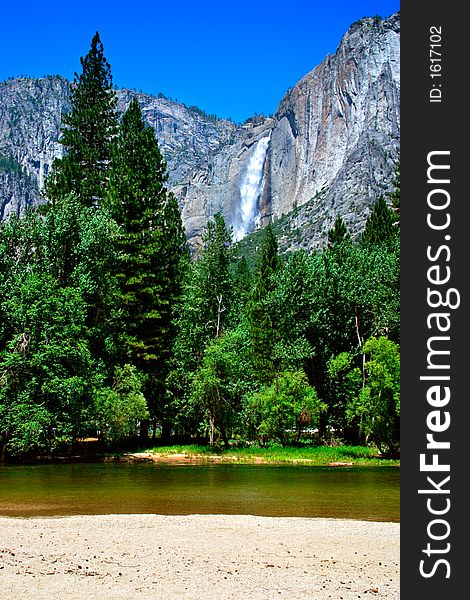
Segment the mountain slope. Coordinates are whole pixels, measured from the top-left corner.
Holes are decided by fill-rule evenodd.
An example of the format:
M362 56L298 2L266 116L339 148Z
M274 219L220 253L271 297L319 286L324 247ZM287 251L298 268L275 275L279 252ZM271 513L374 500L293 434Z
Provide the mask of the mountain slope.
M400 52L399 39L400 23L398 14L386 20L375 18L365 19L352 25L335 53L302 79L283 99L276 116L276 125L273 131L269 174L270 197L268 203L272 213L277 216L300 206L307 205L296 217L300 224L302 220L318 224L313 244L323 238L339 212L354 234L362 227L369 205L389 186L394 163L399 153L399 99L400 81L399 76Z
M317 247L322 245L336 216L341 214L355 236L361 229L373 201L390 187L394 163L399 155L399 47L400 20L398 13L387 19L367 18L352 24L334 55L329 56L285 94L274 117L255 117L240 125L212 117L193 107L187 107L168 99L128 90L118 90L118 109L124 111L133 96L137 96L147 122L155 128L161 149L168 163L169 184L178 198L188 237L197 244L208 217L221 210L239 238L259 226L283 215L284 231L292 231L292 242L286 241L286 247ZM40 203L40 189L55 157L61 155L62 147L58 142L61 113L69 109L69 83L61 77L47 77L39 79L15 79L0 83L0 220L12 212L23 213L26 207Z
M61 114L69 110L69 82L63 78L53 76L37 79L21 78L0 82L0 155L6 163L11 161L22 166L24 174L37 183L37 188L41 189L54 158L61 156L64 148L57 142L60 134ZM217 151L230 140L237 127L232 122L213 118L194 107L190 108L170 100L128 90L117 90L118 109L121 113L125 111L133 96L137 96L146 120L157 132L160 146L168 163L169 185L173 185L204 160L207 155ZM26 197L12 195L7 183L0 183L0 205L3 209L0 219L13 210L21 214L30 203ZM39 196L35 194L31 203L36 203Z
M400 21L398 13L388 19L368 18L353 24L342 40L336 52L304 77L285 95L273 119L259 119L257 125L249 124L239 134L235 144L216 157L212 164L193 173L180 196L191 235L198 235L201 226L214 211L221 210L232 224L237 225L240 190L248 156L254 144L264 137L270 136L264 167L263 185L258 203L261 221L274 220L293 211L290 229L300 228L303 232L302 242L305 247L315 247L324 243L327 232L338 214L342 215L354 236L362 229L371 204L390 186L394 164L399 154L399 43Z

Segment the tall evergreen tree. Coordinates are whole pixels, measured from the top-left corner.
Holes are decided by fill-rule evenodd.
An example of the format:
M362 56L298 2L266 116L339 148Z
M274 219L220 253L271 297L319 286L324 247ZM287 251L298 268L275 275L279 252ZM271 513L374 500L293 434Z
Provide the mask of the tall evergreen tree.
M227 228L222 213L217 213L208 223L203 238L203 245L199 257L191 263L184 284L184 289L181 302L179 306L177 321L179 330L175 344L175 352L172 371L167 381L173 398L173 405L178 420L185 421L191 412L189 400L191 385L195 375L201 366L206 348L215 340L220 339L227 330L232 306L233 282L230 269L230 254L231 232Z
M243 318L248 300L252 291L252 275L244 254L237 262L234 274L234 301L232 305L232 321L236 323L240 322Z
M232 239L232 234L227 228L224 218L221 213L216 213L213 219L208 222L205 234L203 238L204 248L200 263L202 279L200 283L205 297L207 325L212 328L215 335L210 337L219 337L223 331L225 323L229 315L232 301L232 279L230 271L230 256L229 249Z
M335 221L334 226L328 233L328 248L332 248L336 245L347 240L350 240L350 236L347 228L341 216L338 216Z
M190 350L192 364L197 365L206 344L215 338L220 337L226 328L232 304L233 282L230 270L230 254L231 232L227 228L222 213L216 213L212 219L208 221L203 237L203 247L199 256L192 264L185 283L184 295L179 313L180 331L179 342Z
M60 141L66 151L64 157L54 161L51 173L46 181L45 195L53 202L71 191L87 207L102 201L107 183L111 154L111 141L117 130L116 97L113 90L111 68L104 55L103 46L97 31L92 40L88 54L80 59L83 71L79 76L76 72L71 89L71 112L62 116L62 135Z
M273 290L274 284L272 277L276 272L280 264L277 241L271 224L268 224L264 230L263 238L261 246L261 252L257 279L255 287L255 294L261 295L265 292Z
M372 210L366 222L365 229L361 237L361 246L366 247L376 245L382 243L391 244L395 238L397 233L396 227L394 227L395 216L393 211L389 208L384 197L382 195L374 205Z
M115 140L109 186L105 202L111 214L122 229L118 244L118 255L117 276L120 284L124 329L124 337L127 353L133 362L147 377L146 393L153 416L160 413L168 364L175 333L173 322L175 303L179 295L186 248L186 242L180 214L175 198L166 188L164 184L167 179L166 164L160 152L154 130L145 124L139 104L134 97L123 117L118 135Z
M253 366L258 379L262 384L270 381L274 373L273 354L275 339L275 334L272 317L267 304L268 294L273 291L275 284L274 276L280 265L277 242L270 223L264 230L259 263L252 295L247 308L252 350Z

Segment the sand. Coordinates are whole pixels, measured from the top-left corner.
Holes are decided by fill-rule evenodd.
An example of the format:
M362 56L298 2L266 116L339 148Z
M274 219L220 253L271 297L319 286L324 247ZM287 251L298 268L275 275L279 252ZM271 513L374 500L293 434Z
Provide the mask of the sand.
M164 516L157 515L107 515L54 518L0 518L0 597L15 600L83 599L89 597L101 600L128 600L137 598L171 600L251 599L256 600L289 599L340 600L382 598L399 600L399 524L331 519L281 518L221 515Z

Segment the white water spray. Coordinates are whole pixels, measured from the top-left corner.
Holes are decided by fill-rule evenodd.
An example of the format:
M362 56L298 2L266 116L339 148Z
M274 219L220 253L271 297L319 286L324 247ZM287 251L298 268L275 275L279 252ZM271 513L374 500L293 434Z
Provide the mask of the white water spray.
M264 182L263 172L266 155L271 133L269 135L262 138L258 141L252 154L248 162L245 173L242 179L240 187L240 204L239 213L237 216L237 224L234 234L234 240L238 241L253 230L259 223L259 213L258 200L262 191Z

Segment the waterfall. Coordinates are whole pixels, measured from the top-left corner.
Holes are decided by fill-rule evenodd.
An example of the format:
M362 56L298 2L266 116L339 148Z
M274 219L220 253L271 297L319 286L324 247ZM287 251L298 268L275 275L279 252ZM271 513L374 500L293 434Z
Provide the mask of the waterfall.
M245 172L242 178L240 188L240 204L234 232L234 240L238 241L253 230L259 223L259 208L258 201L263 188L264 180L264 167L266 155L271 133L269 135L262 138L258 141L248 161Z

